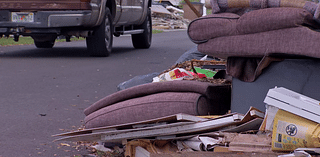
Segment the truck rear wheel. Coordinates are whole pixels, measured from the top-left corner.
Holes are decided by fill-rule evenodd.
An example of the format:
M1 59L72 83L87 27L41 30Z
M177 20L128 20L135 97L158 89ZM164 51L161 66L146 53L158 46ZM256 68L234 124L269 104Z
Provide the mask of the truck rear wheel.
M140 49L146 49L150 47L151 46L152 34L152 26L151 11L149 7L148 11L147 16L144 22L137 28L142 29L145 31L141 34L132 34L132 42L134 47Z
M86 38L87 48L91 55L91 56L102 57L106 57L110 55L112 49L113 37L113 32L112 17L109 8L106 8L106 13L105 17L100 26L99 26L93 31L92 35Z
M52 48L54 45L55 41L43 41L45 42L34 41L36 47L39 48Z

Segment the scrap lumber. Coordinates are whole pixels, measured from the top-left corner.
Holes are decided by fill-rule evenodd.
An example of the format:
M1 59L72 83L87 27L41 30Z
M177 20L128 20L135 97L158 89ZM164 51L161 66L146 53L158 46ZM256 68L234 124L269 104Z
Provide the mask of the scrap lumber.
M204 121L196 122L180 122L162 125L150 127L141 128L133 129L129 129L110 131L104 131L96 133L87 134L71 136L62 138L55 141L65 140L70 141L89 141L112 142L122 142L122 140L129 139L150 138L154 138L163 136L176 135L176 136L186 134L194 134L199 133L216 130L220 128L225 126L239 123L243 119L243 115L235 113L236 114L230 114L225 116L221 118Z
M79 131L60 134L53 136L61 136L63 137L54 141L86 141L113 142L117 142L121 143L123 140L147 138L152 139L177 139L180 137L185 137L208 132L216 131L222 128L229 126L234 126L236 127L240 125L251 121L256 118L256 115L252 115L252 111L259 111L252 106L246 115L235 113L228 114L214 119L207 119L185 114L178 114L161 118L133 123L90 129ZM157 124L155 125L145 125L147 124Z
M185 1L190 8L197 16L197 17L201 17L202 16L192 4L189 0L185 0Z
M196 151L198 152L181 152L177 153L163 154L150 154L150 157L200 157L198 156L203 157L237 157L241 156L250 157L262 157L260 156L267 157L274 157L278 155L279 154L273 153L248 153L230 152L200 152Z
M260 152L265 153L272 152L271 147L271 136L269 136L265 134L260 135L254 134L239 134L230 142L229 147L229 151L240 152Z
M117 125L104 127L95 128L87 129L76 131L69 132L53 135L54 137L61 136L73 136L78 135L95 133L104 131L109 130L116 130L116 129L120 130L127 129L131 129L135 126L137 125L148 124L153 124L165 122L167 123L180 122L195 122L208 120L205 118L203 118L186 114L180 113L178 114L172 115L164 117L154 119L143 121L131 123Z

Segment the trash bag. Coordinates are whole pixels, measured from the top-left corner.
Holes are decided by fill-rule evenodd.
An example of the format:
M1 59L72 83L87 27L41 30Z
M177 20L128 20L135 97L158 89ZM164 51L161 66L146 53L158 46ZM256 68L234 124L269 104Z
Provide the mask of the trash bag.
M117 86L117 89L118 91L126 89L134 86L143 84L150 83L152 82L154 77L158 76L161 73L155 72L153 73L152 73L144 75L136 76L129 80L121 83Z
M182 62L188 61L194 59L200 60L201 59L207 55L205 54L204 54L200 52L197 50L197 46L194 47L186 52L182 55L180 57L176 62L175 64L184 63ZM209 56L207 56L206 59L207 60L217 60L219 59Z

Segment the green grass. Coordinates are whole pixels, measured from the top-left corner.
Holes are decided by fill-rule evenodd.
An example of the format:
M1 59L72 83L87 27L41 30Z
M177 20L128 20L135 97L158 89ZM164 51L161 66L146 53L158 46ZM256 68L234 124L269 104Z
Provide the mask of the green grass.
M10 38L2 37L4 38L0 38L0 46L4 46L19 45L25 45L34 44L33 39L30 37L21 37L19 38L19 42L15 42L12 37L8 37Z
M207 15L212 14L212 9L207 9L206 12Z
M162 30L152 30L152 34L162 33L164 31Z
M5 46L22 45L29 45L34 44L34 42L32 38L30 37L20 37L18 42L14 42L13 37L6 38L8 37L2 37L4 38L0 38L0 46ZM86 39L81 37L79 38L71 38L71 41L85 40ZM153 35L154 34L161 33L164 31L160 30L152 30ZM66 39L58 39L60 40L56 40L56 42L66 42Z

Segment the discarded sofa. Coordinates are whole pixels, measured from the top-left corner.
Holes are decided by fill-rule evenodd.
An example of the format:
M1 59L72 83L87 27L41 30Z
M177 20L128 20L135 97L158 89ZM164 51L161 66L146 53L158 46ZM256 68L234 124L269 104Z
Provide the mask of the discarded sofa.
M217 85L207 82L191 81L183 80L181 81L173 81L154 83L149 83L136 86L116 92L102 99L85 109L85 128L92 128L136 122L167 116L174 114L182 113L199 116L197 115L225 114L230 108L231 96L231 85Z
M313 16L307 11L303 9L293 8L265 8L267 9L254 10L244 14L242 16L232 13L223 13L207 15L207 16L199 18L191 22L188 28L188 35L192 41L198 44L198 50L203 53L213 57L224 58L239 56L240 57L262 57L274 54L280 54L301 55L319 58L320 54L318 51L320 47L315 41L320 41L320 33L312 30L320 27L313 19Z
M231 110L232 112L245 113L247 108L251 106L255 107L261 110L266 109L264 101L265 97L269 89L277 87L284 87L292 90L314 99L320 100L320 86L319 82L320 78L320 59L314 58L287 58L280 62L271 62L269 66L264 69L260 76L256 78L254 82L247 82L243 81L239 78L233 77L232 82L232 89Z
M319 20L320 10L318 3L312 1L306 0L297 0L293 1L289 0L210 0L210 5L206 5L212 9L212 13L215 13L222 12L229 9L249 8L260 9L270 8L281 7L291 7L304 9L306 10L313 15L315 20Z
M266 109L263 101L268 89L278 86L289 88L313 98L320 99L319 92L320 84L316 81L320 79L320 56L319 49L320 33L316 31L320 26L315 19L314 14L307 10L302 8L284 7L278 8L267 8L255 10L239 15L234 13L226 12L209 15L197 19L191 22L188 29L188 34L191 40L198 44L198 50L203 53L212 56L227 59L226 72L233 77L232 82L232 92L231 111L241 113L245 112L248 107L252 106L262 110Z

